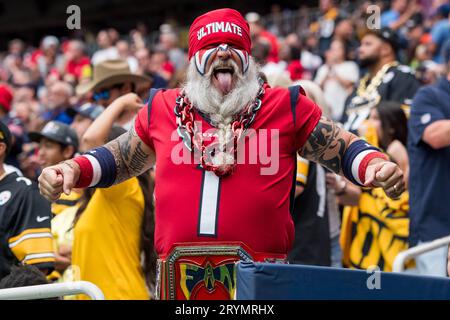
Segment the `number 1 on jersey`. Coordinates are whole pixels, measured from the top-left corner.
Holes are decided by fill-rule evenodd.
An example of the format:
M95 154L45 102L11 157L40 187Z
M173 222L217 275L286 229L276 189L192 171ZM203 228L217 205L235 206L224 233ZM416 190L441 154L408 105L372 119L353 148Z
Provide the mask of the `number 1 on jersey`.
M216 236L218 209L219 211L220 178L210 171L203 171L203 179L201 189L201 197L199 219L198 230L199 236Z

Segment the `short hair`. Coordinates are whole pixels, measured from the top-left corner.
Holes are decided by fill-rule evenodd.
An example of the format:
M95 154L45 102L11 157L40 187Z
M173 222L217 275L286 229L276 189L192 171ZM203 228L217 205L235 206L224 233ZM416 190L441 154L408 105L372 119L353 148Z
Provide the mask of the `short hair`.
M22 265L18 266L12 266L10 273L6 276L0 281L0 289L20 287L47 284L49 283L45 275L36 267L32 265Z
M74 39L70 41L71 45L77 49L82 51L85 52L85 49L86 47L83 41L76 39Z

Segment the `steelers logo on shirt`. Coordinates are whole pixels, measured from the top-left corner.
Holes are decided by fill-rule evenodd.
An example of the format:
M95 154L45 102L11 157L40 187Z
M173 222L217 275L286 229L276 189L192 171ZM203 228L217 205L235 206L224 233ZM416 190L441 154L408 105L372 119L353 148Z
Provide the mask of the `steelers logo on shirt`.
M0 193L0 206L4 205L11 197L11 192L9 191L4 191Z

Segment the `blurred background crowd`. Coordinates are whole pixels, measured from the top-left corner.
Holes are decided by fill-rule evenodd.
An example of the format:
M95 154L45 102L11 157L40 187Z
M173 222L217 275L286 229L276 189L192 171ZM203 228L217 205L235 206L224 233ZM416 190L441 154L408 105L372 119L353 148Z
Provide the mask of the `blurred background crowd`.
M380 148L404 170L409 189L397 200L388 199L383 191L362 189L316 165L299 157L297 163L297 186L293 217L296 228L296 240L290 256L290 262L363 269L375 266L390 272L395 256L410 246L436 239L450 234L450 209L445 204L445 195L450 193L446 179L450 178L449 126L450 112L449 60L450 52L450 2L444 0L345 1L321 0L294 10L275 3L266 13L242 12L249 23L253 42L252 55L261 67L262 77L272 87L287 87L300 84L326 115ZM142 21L131 30L104 28L94 33L74 32L62 36L44 35L37 44L21 38L10 39L0 57L0 120L8 126L12 139L9 153L4 161L6 170L35 181L43 169L112 139L131 127L140 106L139 98L145 102L151 88L177 88L184 82L187 66L187 31L190 26L168 21L153 31ZM81 279L97 283L109 299L147 298L154 285L155 256L152 243L153 213L151 207L152 184L141 177L125 186L108 192L76 190L52 206L52 232L55 244L56 270L50 275L53 280ZM446 276L445 266L430 266L430 262L440 258L434 256L424 261L410 261L411 271ZM380 25L369 30L374 6L380 13ZM442 127L429 129L436 122ZM22 230L10 238L20 236Z

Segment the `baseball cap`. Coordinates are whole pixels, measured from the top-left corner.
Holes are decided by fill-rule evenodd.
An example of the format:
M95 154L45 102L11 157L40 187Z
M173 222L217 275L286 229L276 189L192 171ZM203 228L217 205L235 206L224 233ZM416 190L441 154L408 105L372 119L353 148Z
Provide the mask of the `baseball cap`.
M36 142L40 142L41 138L46 138L53 141L60 143L64 145L71 145L78 149L79 144L77 135L75 131L68 125L64 123L57 121L49 121L40 132L30 132L29 135L30 140Z
M82 105L78 108L71 108L67 109L67 114L72 117L73 117L78 114L84 117L94 120L105 110L102 106L88 102Z
M59 45L59 41L58 38L52 35L51 35L44 37L42 41L42 45L44 49L47 49L53 46L57 47Z
M385 42L390 44L394 51L398 51L396 50L399 49L400 45L400 40L398 37L397 33L393 30L387 27L384 27L380 29L367 29L363 36L370 34L372 34L376 36Z
M437 7L435 12L434 12L433 16L439 15L445 18L448 18L450 14L450 4L446 3L444 3Z
M12 142L11 133L7 125L2 121L0 121L0 142L2 142L6 144L6 154L5 152L6 156L9 152L10 151Z

